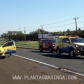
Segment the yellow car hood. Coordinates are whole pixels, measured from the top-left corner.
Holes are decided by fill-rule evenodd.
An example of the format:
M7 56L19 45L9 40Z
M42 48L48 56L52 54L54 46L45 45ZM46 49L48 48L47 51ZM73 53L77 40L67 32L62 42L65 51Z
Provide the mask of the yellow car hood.
M3 48L3 47L0 47L0 53L6 52L8 50Z
M5 48L0 47L0 50L3 50Z

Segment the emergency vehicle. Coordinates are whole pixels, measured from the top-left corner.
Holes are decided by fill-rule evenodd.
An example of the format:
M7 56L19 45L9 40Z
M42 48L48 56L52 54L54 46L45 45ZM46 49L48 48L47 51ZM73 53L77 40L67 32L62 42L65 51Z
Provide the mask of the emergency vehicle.
M45 39L40 39L39 42L39 48L40 52L43 52L43 50L46 50L50 52L56 51L55 50L56 39L54 38L43 38Z
M73 36L71 35L69 36L58 36L56 40L56 53L59 55L61 55L61 53L68 53L71 58L72 58L78 55L84 55L84 39L77 36Z
M13 40L9 40L5 42L0 45L0 56L3 58L5 58L6 55L12 56L11 55L16 52L16 46L14 41Z

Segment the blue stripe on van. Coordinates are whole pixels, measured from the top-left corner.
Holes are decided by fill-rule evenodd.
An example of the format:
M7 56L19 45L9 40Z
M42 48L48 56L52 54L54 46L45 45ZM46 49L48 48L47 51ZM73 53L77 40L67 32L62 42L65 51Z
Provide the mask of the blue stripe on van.
M14 50L9 50L4 54L11 54L17 52Z

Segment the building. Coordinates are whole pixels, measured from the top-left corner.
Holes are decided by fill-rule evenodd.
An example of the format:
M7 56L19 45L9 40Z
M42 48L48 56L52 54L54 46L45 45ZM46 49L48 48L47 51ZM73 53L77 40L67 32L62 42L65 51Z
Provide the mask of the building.
M8 35L13 35L22 34L22 31L8 31Z

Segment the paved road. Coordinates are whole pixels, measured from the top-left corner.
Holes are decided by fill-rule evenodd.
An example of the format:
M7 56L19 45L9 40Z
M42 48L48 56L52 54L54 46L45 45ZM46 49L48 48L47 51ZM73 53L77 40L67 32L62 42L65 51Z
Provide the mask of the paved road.
M25 49L19 49L18 47L16 55L24 56L25 57L36 60L47 63L53 65L63 68L71 70L79 73L84 74L84 57L83 56L79 56L73 59L70 59L67 55L65 56L66 55L58 56L57 57L56 53L50 53L46 52L44 53L40 53L39 50L35 50Z
M42 64L38 63L25 59L24 59L20 57L13 56L9 57L11 58L7 57L4 59L0 59L0 84L66 84L64 83L69 84L84 84L84 76L80 76L70 72L68 72L64 70L53 68L49 66ZM70 63L74 62L75 59L74 58L73 61L71 61L69 61L73 59L65 58L67 59L64 58L66 57L59 57L54 54L56 53L52 54L48 54L47 52L45 53L41 53L37 50L20 49L17 49L17 53L16 54L29 58L32 58L40 61L44 61L44 62L56 65L56 64L60 64L59 66L61 65L60 62L63 63L63 67L64 65L64 63L69 62L67 63L72 62ZM83 58L77 58L77 60L78 61L80 61L80 63L78 62L79 65L82 61L83 63ZM76 65L72 65L75 66L76 68ZM67 66L66 63L65 65ZM76 70L78 67L75 69ZM84 69L83 66L82 68ZM62 62L61 61L62 59ZM65 61L66 60L68 61Z
M18 57L12 56L13 57L2 59L0 59L0 84L84 84L84 77L82 76L81 76L74 74L67 73L67 71L62 70L53 68L45 65L30 61L29 60Z

